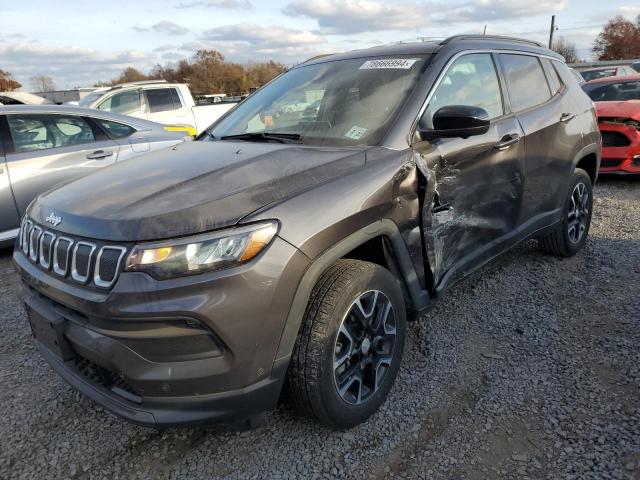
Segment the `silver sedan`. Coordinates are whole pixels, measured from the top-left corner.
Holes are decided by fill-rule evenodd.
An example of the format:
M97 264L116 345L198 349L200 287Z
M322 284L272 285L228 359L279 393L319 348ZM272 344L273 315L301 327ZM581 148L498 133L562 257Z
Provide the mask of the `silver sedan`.
M126 116L76 107L47 105L37 106L16 105L12 106L0 106L0 247L10 245L18 234L20 219L28 205L37 195L58 185L91 173L103 167L153 151L170 147L189 138L187 133L179 126L169 126Z

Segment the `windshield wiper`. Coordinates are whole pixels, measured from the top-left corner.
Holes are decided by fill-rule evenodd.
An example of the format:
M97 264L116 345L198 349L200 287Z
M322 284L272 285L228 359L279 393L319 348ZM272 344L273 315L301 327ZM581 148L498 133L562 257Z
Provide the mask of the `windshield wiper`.
M288 133L255 132L253 133L247 133L224 136L219 139L222 140L235 140L258 141L268 142L273 141L283 143L300 143L301 134Z

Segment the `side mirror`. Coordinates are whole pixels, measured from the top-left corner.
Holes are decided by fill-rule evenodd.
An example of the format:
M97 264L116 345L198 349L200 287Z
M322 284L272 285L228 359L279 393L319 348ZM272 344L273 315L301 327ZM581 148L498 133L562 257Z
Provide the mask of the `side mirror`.
M486 133L489 129L490 125L489 115L485 110L479 107L460 105L453 105L440 108L433 116L433 129L426 129L420 128L419 132L422 139L443 138L451 138L460 137L465 138Z

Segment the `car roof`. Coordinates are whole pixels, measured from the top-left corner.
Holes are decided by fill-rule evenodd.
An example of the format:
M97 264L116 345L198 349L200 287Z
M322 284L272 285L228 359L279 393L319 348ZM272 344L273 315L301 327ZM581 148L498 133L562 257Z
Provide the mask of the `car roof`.
M425 55L437 53L446 46L455 46L459 51L466 50L482 49L493 50L512 50L520 52L551 56L564 61L562 56L544 47L538 43L522 39L497 36L467 35L459 35L440 41L420 41L379 46L364 49L360 49L336 54L323 55L309 59L300 65L307 65L339 60L396 55Z
M589 85L602 83L606 84L607 83L617 83L627 81L640 81L640 72L639 74L629 75L622 75L612 76L594 79L587 82L586 81L586 85Z
M112 121L126 124L141 129L152 129L164 126L161 124L142 119L109 112L70 105L2 105L0 108L0 115L5 114L64 114L84 116Z

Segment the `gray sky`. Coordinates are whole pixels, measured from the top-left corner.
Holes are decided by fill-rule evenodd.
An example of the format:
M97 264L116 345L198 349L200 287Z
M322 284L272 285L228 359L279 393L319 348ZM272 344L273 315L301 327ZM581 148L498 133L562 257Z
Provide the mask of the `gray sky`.
M75 0L54 1L32 0L28 2L2 2L6 6L0 6L0 67L13 73L26 89L30 88L29 78L34 75L50 75L59 89L91 85L97 81L113 79L127 65L146 71L157 63L165 64L189 56L198 48L213 48L221 51L229 60L244 63L273 59L290 65L315 55L425 37L444 37L452 34L479 32L487 25L487 33L513 35L547 41L551 14L556 14L559 30L555 33L575 43L582 58L589 58L591 43L608 19L620 13L633 20L640 12L637 0L608 1L584 0L460 0L446 1L314 0L276 0L265 2L254 0L150 0L94 2Z

